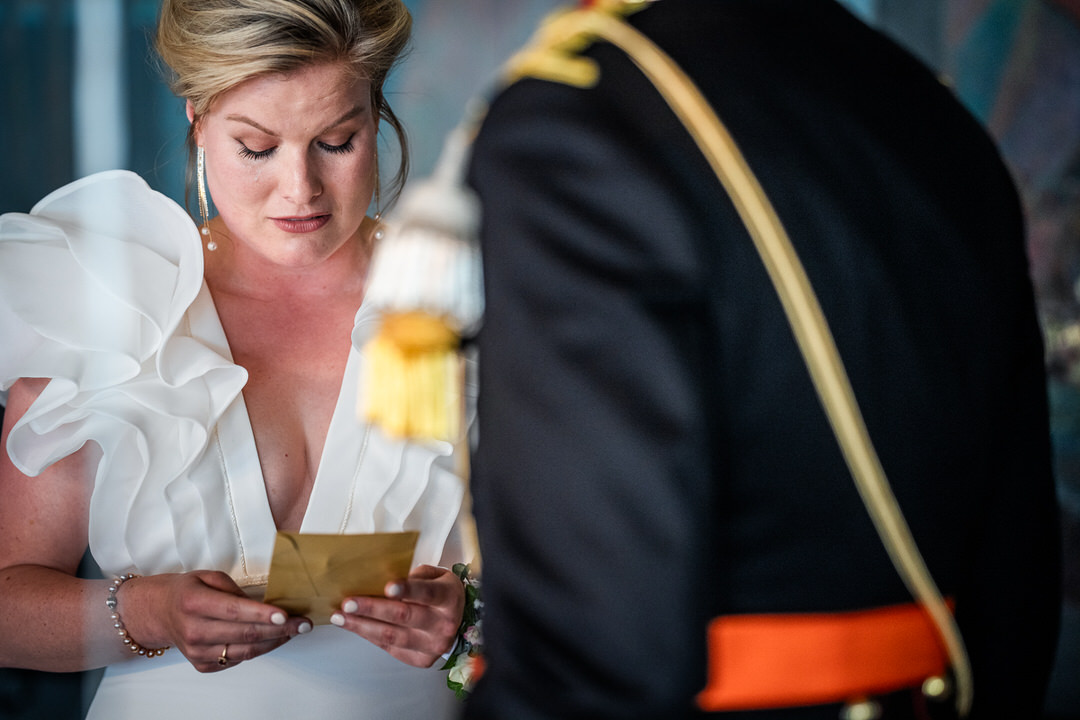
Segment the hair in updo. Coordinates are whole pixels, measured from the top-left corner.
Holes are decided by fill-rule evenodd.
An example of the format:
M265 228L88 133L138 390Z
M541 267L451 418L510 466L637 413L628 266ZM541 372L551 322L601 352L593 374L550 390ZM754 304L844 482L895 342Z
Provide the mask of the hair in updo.
M163 0L156 36L156 51L171 71L170 86L174 93L192 103L196 118L207 112L216 99L223 93L248 80L269 74L288 73L320 62L343 62L357 75L370 81L372 109L393 128L400 146L400 165L390 184L390 201L400 192L408 171L408 152L404 129L383 95L384 81L408 44L411 31L411 16L401 0ZM194 142L193 127L188 132L189 151L193 158Z

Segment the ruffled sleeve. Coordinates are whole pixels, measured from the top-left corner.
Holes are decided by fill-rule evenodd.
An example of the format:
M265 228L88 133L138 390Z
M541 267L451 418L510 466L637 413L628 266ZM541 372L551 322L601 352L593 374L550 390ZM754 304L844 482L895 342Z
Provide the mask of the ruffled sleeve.
M205 451L210 428L243 387L247 372L195 338L186 328L185 313L202 286L202 257L198 231L182 209L131 172L115 171L91 176L61 188L38 203L29 214L0 215L0 376L0 390L6 391L20 377L49 378L49 384L10 432L7 450L16 467L31 477L92 439L104 450L97 478L109 477L108 487L95 486L94 503L113 503L132 511L146 495L159 496Z

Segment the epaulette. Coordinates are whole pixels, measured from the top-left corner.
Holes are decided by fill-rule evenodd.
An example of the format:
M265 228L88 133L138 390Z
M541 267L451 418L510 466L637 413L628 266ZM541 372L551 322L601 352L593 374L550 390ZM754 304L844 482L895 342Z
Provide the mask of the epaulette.
M618 21L647 7L653 0L591 0L575 8L558 11L546 18L528 44L509 59L504 68L503 82L508 85L524 78L535 78L585 88L595 86L599 79L599 69L595 62L581 55L600 35L599 28L609 25L614 19Z

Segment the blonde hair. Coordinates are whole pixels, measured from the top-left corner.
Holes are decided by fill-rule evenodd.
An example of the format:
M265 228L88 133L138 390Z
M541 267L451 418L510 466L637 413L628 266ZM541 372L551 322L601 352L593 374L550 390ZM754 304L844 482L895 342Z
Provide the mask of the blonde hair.
M408 171L408 150L404 129L383 95L384 81L408 44L411 31L411 16L401 0L162 0L155 45L160 58L171 71L170 86L174 93L192 103L196 119L206 112L221 94L252 78L270 74L287 73L319 62L343 62L359 76L370 81L372 107L394 130L400 146L400 165L390 184L390 203L399 194ZM188 134L189 155L194 151L193 125Z

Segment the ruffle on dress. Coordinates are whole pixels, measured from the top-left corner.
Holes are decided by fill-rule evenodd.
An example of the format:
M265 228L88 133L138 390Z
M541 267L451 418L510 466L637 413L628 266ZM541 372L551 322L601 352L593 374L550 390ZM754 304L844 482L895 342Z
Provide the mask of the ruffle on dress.
M89 542L95 560L106 573L135 572L145 574L203 569L223 570L241 582L256 582L267 571L276 531L242 393L248 372L232 362L228 344L203 277L201 238L186 212L129 171L114 171L88 177L49 194L28 214L0 215L0 392L23 376L51 380L10 433L7 452L20 471L32 476L93 440L103 451L91 499ZM362 358L357 350L374 330L376 314L362 306L353 325L353 348L302 527L305 532L380 532L421 529L415 562L438 563L469 559L475 551L459 524L471 523L463 480L458 477L450 443L417 444L387 437L356 419L355 409Z
M247 381L247 372L189 334L184 315L203 284L200 239L196 227L180 206L153 190L136 174L115 170L81 179L48 195L27 214L0 215L0 389L5 391L20 377L49 378L50 382L10 432L7 450L15 466L31 477L92 440L104 451L96 478L110 478L96 487L92 503L110 505L113 513L128 517L128 536L162 538L172 533L141 533L140 523L161 523L161 515L140 513L140 506L158 506L170 483L184 474L206 449L210 430Z

